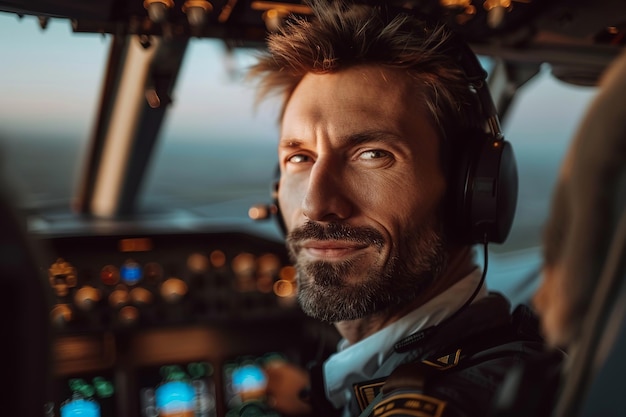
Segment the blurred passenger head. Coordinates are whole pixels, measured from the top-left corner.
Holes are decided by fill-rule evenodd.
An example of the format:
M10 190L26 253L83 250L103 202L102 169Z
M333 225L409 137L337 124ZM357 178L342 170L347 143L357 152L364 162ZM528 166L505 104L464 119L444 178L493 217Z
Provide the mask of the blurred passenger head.
M621 55L602 78L598 92L581 124L563 163L553 198L550 215L544 231L544 263L542 283L533 300L541 317L543 330L549 343L559 347L571 347L578 339L594 295L597 284L602 276L619 221L623 214L626 198L626 115L623 99L626 88L626 54Z

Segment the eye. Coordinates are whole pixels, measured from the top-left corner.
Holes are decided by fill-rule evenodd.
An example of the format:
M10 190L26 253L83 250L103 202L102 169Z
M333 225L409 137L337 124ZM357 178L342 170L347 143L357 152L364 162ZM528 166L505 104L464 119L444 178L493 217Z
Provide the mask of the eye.
M374 160L383 158L387 158L391 157L391 154L385 151L379 149L375 149L373 150L368 150L363 152L358 155L359 159L370 160Z
M312 160L310 156L303 154L297 154L290 156L287 160L287 162L295 164L299 164L311 162Z

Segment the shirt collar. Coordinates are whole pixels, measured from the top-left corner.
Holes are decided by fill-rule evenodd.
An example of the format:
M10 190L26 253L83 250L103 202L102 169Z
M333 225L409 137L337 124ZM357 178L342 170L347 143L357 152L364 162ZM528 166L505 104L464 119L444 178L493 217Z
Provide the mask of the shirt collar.
M413 333L438 324L458 310L467 300L475 290L481 279L481 270L477 267L467 276L445 291L398 320L351 346L344 338L338 343L338 352L332 355L324 364L324 379L327 398L338 408L347 404L352 394L352 386L356 383L373 379L376 372L391 354L395 343L399 340ZM484 284L474 300L475 301L487 295L486 287Z

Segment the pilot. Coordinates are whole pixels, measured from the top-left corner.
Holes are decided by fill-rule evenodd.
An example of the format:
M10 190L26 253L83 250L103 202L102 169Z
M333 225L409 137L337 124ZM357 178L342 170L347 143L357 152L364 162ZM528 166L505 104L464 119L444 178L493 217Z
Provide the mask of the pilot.
M453 194L463 155L473 152L474 132L482 128L485 120L475 96L481 80L474 85L459 62L454 36L442 26L427 24L406 11L345 1L313 1L313 16L292 19L268 39L268 51L250 71L259 81L259 95L283 94L278 150L280 175L277 185L277 204L285 230L288 250L298 272L298 300L305 313L324 322L333 323L341 336L336 353L310 369L310 413L321 416L400 415L423 416L485 416L508 368L544 347L529 309L518 307L512 315L510 304L502 295L488 291L471 242L459 227ZM281 398L274 398L275 408L280 408ZM493 147L506 148L502 141Z

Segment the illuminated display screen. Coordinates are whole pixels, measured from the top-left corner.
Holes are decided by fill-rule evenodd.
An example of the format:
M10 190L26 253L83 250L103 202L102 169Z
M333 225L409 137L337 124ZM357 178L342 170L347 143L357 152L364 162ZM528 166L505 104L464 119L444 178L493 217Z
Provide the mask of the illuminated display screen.
M266 396L268 380L264 369L267 364L273 360L282 359L282 355L272 353L256 357L250 357L238 358L228 362L224 365L225 399L228 410L226 416L228 417L245 416L258 416L277 417L281 415L269 407Z
M125 283L129 285L134 285L140 281L142 277L142 269L140 265L135 262L130 261L122 265L119 272L121 280Z
M46 404L45 417L112 417L118 415L115 411L115 390L112 375L108 374L84 374L62 379L57 385L59 389L56 402Z
M203 361L196 361L183 364L170 364L154 367L144 368L139 371L140 397L141 417L216 417L216 405L215 386L213 380L213 367L210 363Z

